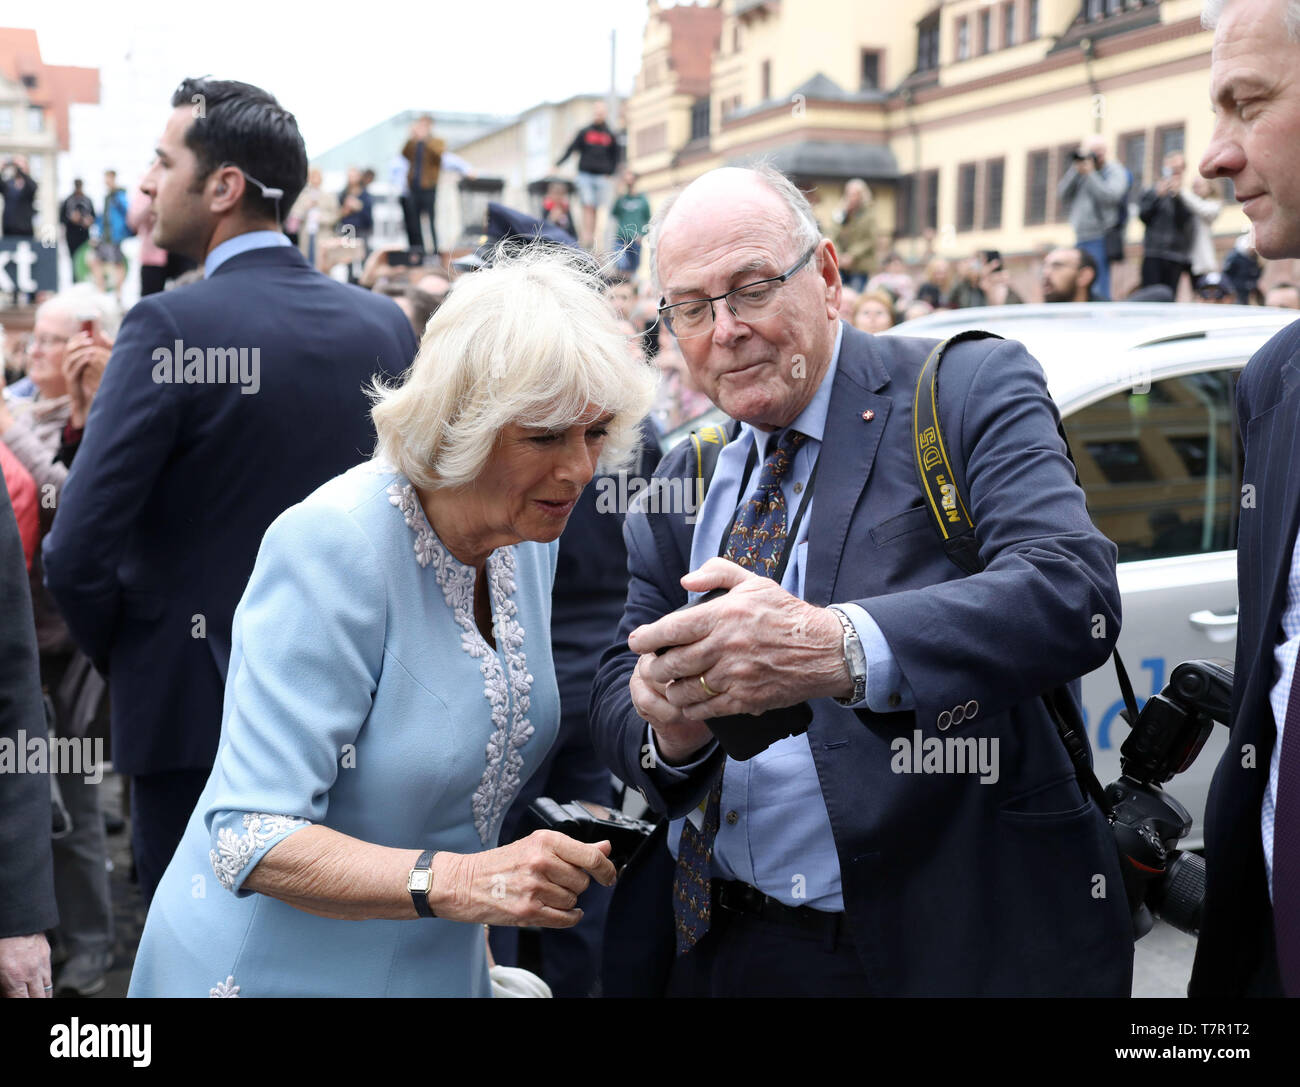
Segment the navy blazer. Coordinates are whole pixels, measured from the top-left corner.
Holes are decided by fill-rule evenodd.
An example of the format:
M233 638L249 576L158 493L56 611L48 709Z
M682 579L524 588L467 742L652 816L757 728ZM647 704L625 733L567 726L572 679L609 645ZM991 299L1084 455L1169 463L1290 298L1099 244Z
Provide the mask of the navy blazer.
M1277 968L1260 824L1261 808L1277 731L1268 695L1275 680L1274 648L1279 638L1300 511L1300 321L1277 333L1250 361L1237 384L1236 405L1245 454L1237 555L1239 611L1230 738L1211 785L1205 818L1206 899L1189 996L1246 995L1262 969L1266 978Z
M416 351L415 333L392 300L332 280L312 269L294 247L255 249L229 258L206 281L143 298L130 310L117 338L43 552L46 581L79 645L110 678L113 757L116 769L133 775L211 767L218 740L234 610L244 590L265 529L282 511L371 454L375 439L364 387L376 373L394 379L410 365ZM177 383L164 380L179 346L258 350L257 391L249 395L234 383Z
M1080 792L1071 763L1038 696L1103 664L1118 635L1120 606L1113 545L1093 526L1057 430L1058 416L1037 363L1014 341L989 340L959 344L944 361L940 417L977 529L985 571L967 578L945 557L915 475L911 420L917 377L934 341L868 335L846 326L821 449L817 496L811 507L805 597L811 603L857 602L876 619L916 697L916 711L882 714L846 709L829 699L815 700L808 735L837 849L848 924L868 982L878 995L1130 994L1133 936L1113 838L1103 813ZM703 800L718 755L677 787L665 788L641 764L646 725L632 706L627 684L637 659L625 645L629 632L686 602L677 578L686 570L691 528L681 517L634 508L625 522L631 584L619 642L606 653L592 693L595 746L622 779L643 790L654 810L680 817ZM925 737L987 737L998 740L999 779L984 785L977 774L902 774L891 771L891 740L916 730ZM685 444L664 457L658 476L692 474ZM939 729L940 713L977 702L961 724Z

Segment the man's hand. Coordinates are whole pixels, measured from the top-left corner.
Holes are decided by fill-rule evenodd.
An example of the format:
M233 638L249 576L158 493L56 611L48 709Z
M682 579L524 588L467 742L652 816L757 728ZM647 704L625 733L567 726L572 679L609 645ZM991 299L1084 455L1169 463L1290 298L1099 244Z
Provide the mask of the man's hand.
M49 947L43 932L29 935L0 938L0 996L7 998L47 998L52 995L45 987L52 985L51 978L52 974Z
M666 693L672 682L654 682L646 678L645 670L659 660L652 652L641 656L632 675L629 688L633 703L639 715L650 724L655 734L655 742L660 754L669 765L685 763L710 741L712 734L703 722L687 718L678 707L668 700ZM641 630L651 629L643 626Z
M727 560L714 558L680 580L688 591L701 592L720 587L730 589L725 597L673 614L631 632L628 647L643 655L633 676L657 692L689 722L742 713L755 714L818 697L848 697L854 685L843 655L843 629L837 617L788 593L769 578L760 577ZM648 656L663 645L676 647L657 657ZM664 722L682 732L681 724ZM649 706L666 716L661 706Z
M1074 163L1076 170L1080 175L1086 175L1094 172L1095 164L1093 157L1089 156Z

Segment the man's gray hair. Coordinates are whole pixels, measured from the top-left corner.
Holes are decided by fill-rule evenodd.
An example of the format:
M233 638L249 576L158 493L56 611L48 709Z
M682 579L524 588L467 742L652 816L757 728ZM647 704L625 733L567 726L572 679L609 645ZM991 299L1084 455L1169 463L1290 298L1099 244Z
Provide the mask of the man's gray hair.
M765 183L789 208L800 253L817 243L822 237L821 229L808 200L787 176L769 163L761 162L746 168ZM656 212L647 228L652 286L655 292L661 291L658 262L659 243L663 226L683 189L669 196Z
M1300 44L1300 0L1287 0L1282 18L1290 41ZM1201 17L1202 27L1211 30L1215 30L1225 9L1232 0L1205 0Z

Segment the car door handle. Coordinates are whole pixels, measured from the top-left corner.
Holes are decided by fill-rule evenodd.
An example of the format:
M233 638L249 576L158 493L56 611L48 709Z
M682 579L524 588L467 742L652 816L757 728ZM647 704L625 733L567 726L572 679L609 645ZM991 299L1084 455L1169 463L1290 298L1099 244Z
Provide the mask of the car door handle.
M1189 615L1189 621L1195 626L1206 631L1213 630L1220 631L1229 628L1235 628L1238 623L1238 610L1234 608L1231 613L1220 614L1207 609L1195 612Z

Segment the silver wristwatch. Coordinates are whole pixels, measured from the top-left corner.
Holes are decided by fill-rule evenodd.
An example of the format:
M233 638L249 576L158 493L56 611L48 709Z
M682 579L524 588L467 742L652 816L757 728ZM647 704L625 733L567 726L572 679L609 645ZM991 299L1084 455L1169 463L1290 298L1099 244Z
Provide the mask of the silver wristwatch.
M851 706L861 702L865 698L867 678L867 666L864 649L860 638L851 620L842 610L831 605L828 609L839 620L843 630L843 650L844 658L854 684L853 693L847 698L835 698L836 702L843 706Z

